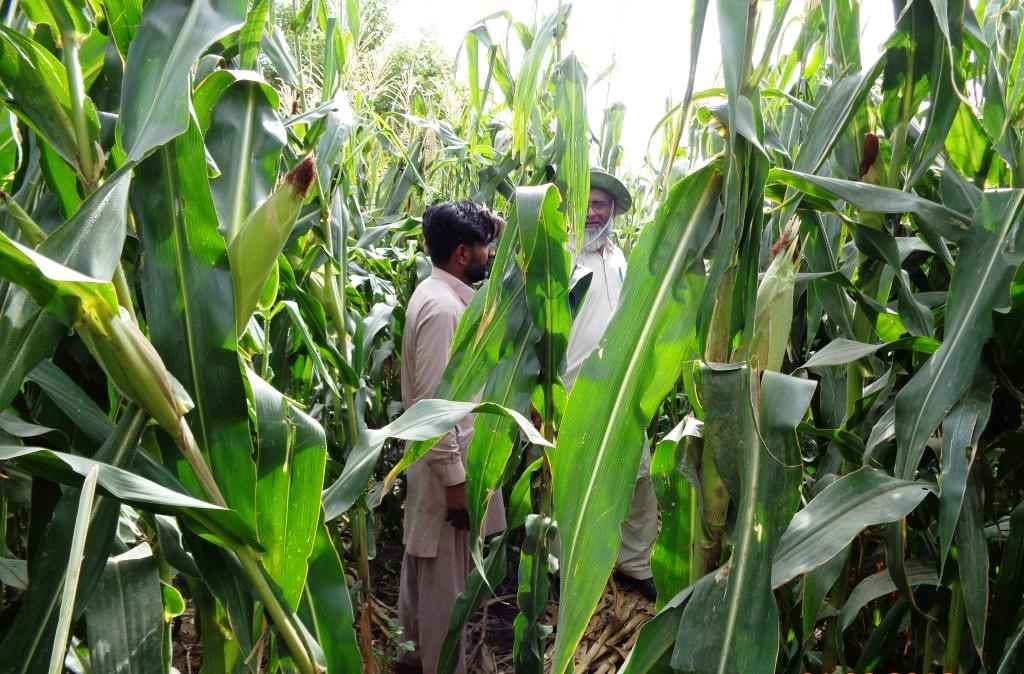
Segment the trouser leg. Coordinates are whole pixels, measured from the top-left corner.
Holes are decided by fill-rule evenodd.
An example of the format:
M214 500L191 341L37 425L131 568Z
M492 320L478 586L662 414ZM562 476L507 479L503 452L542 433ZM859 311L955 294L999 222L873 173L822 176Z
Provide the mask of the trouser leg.
M435 674L438 658L447 632L452 609L458 594L462 592L470 567L467 531L457 531L447 524L442 529L437 556L433 558L422 558L406 555L403 561L402 582L399 601L399 618L408 638L416 643L416 650L399 656L402 663L420 665L426 674ZM466 669L463 645L456 674L465 674Z
M622 543L615 568L628 575L641 580L651 578L652 574L650 562L654 544L659 530L658 509L652 480L649 475L642 475L636 480L633 497L627 519L621 524Z

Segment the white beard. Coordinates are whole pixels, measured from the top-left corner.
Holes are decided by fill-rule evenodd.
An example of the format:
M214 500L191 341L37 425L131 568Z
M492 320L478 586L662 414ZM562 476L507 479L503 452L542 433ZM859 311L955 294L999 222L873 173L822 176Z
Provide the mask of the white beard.
M595 252L604 246L611 231L614 217L612 215L605 224L596 229L586 229L583 246L583 250L587 252Z

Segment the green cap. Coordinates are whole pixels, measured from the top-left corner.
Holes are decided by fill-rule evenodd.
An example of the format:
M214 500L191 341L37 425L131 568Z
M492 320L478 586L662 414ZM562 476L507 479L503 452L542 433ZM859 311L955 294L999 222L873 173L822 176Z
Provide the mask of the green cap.
M622 182L612 175L605 171L599 168L591 168L590 173L590 188L604 191L611 195L616 205L616 216L629 211L632 205L632 199L628 190Z

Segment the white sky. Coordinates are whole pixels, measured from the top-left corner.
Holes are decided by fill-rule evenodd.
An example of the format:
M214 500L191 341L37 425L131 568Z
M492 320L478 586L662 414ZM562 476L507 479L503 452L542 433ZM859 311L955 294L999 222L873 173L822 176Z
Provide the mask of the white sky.
M689 24L692 1L680 0L577 0L572 7L563 53L576 52L592 81L615 60L616 66L610 77L591 89L587 102L591 128L598 131L606 103L621 101L626 107L623 134L626 167L634 171L641 169L649 136L666 109L666 98L678 102L685 90L689 56ZM454 59L469 28L482 18L497 11L509 10L515 19L530 26L557 9L559 0L437 0L428 3L421 0L397 0L390 15L397 28L393 39L415 43L423 34L433 34ZM863 0L861 7L863 34L862 54L864 62L869 64L892 29L891 0ZM717 18L710 2L698 67L696 91L720 84L721 73ZM800 26L788 25L784 34L794 39ZM799 16L801 1L796 1L788 16ZM657 154L658 140L652 141L652 154Z

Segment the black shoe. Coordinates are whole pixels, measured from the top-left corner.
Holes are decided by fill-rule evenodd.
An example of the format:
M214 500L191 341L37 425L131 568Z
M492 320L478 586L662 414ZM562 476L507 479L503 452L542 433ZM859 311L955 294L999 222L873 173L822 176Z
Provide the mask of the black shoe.
M638 579L628 575L616 569L613 574L613 579L617 584L639 593L649 601L655 603L657 594L656 587L653 578L642 579Z

